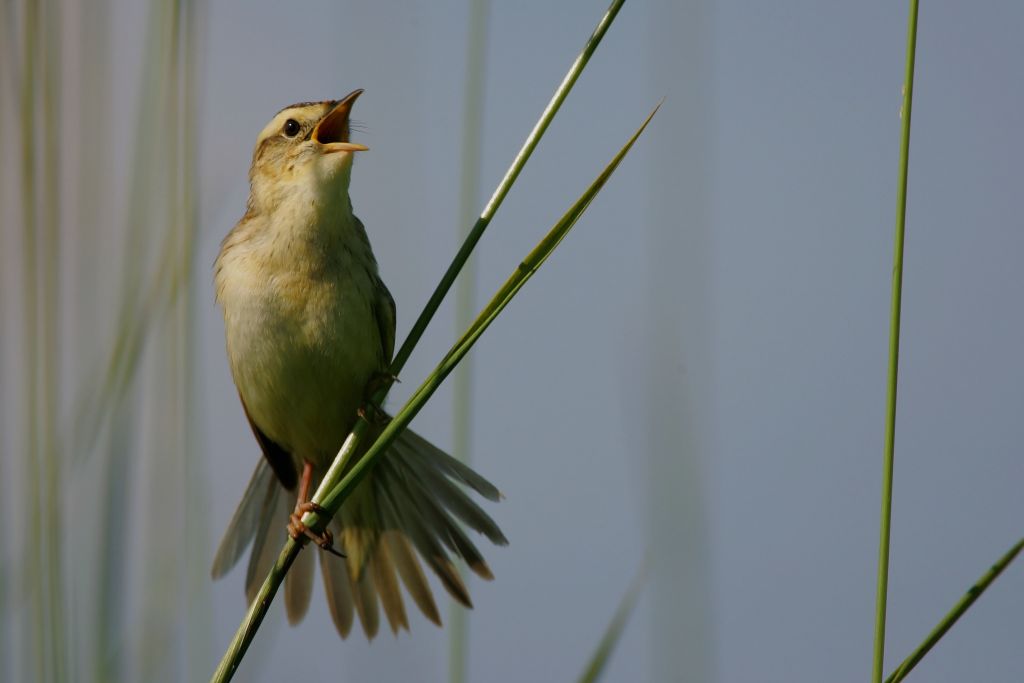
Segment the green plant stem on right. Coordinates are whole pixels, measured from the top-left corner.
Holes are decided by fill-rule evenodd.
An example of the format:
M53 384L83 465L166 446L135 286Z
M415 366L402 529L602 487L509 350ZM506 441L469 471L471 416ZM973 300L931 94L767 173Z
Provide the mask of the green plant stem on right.
M1024 539L1021 539L993 565L985 573L961 598L925 639L900 665L889 677L885 679L885 683L897 683L903 679L945 634L1024 548Z
M873 683L881 683L883 672L892 499L892 488L901 310L901 298L910 133L918 8L918 0L910 0L910 14L908 24L904 82L901 115L902 120L892 281L890 330L883 474L877 578L876 609L872 679Z

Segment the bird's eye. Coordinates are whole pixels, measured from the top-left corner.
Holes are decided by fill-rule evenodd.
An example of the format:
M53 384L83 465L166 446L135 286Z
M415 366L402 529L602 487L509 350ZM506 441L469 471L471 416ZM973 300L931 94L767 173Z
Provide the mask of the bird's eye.
M300 131L301 127L299 123L293 119L288 119L285 123L283 129L284 134L288 137L295 137Z

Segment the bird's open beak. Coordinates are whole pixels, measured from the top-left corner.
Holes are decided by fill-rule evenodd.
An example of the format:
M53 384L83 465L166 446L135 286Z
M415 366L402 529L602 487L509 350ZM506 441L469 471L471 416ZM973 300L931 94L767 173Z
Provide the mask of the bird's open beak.
M323 145L323 153L366 151L370 148L360 144L349 142L348 139L350 131L349 116L353 103L362 93L363 89L357 89L346 96L336 104L332 110L318 123L312 134L312 139Z

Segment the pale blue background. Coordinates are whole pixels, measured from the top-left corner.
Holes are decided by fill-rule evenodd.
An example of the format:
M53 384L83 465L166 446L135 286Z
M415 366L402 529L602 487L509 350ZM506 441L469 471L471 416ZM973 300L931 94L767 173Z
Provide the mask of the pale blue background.
M508 549L485 548L497 580L472 585L470 681L573 681L650 547L650 582L607 671L607 681L864 681L870 673L891 261L906 7L902 2L633 2L628 3L478 249L477 303L484 301L663 96L663 110L571 236L473 351L473 464L502 488L507 500L489 508L512 542ZM983 570L1024 533L1024 326L1021 321L1024 151L1023 4L1007 2L925 2L921 14L909 193L887 672L909 651ZM371 150L357 159L351 195L397 301L401 339L456 248L468 5L460 2L283 3L233 0L211 4L200 32L198 314L199 435L209 488L209 557L258 456L228 374L210 270L219 242L243 211L254 136L282 105L366 89L354 115ZM495 2L488 18L481 207L606 5L580 2ZM256 640L237 680L446 680L448 634L414 615L410 634L338 641L317 587L312 611L300 628L288 628L278 605ZM1024 681L1024 565L1009 570L917 669L918 681ZM209 590L209 650L195 669L210 671L244 614L241 568ZM455 338L451 305L444 307L409 364L390 405L409 393ZM442 445L451 444L451 392L446 385L413 426ZM140 50L142 10L125 10L112 31L119 56ZM127 58L117 60L125 93L136 92L137 70ZM171 662L168 677L184 680L188 666Z

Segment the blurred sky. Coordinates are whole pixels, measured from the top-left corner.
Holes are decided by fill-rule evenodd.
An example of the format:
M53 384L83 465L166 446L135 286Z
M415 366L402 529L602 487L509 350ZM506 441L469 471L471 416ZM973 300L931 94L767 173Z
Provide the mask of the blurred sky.
M484 302L663 96L666 104L571 236L473 350L472 463L505 493L505 501L487 507L511 540L509 548L484 548L497 580L471 583L469 681L574 680L650 547L652 579L607 672L607 680L867 680L871 657L890 284L906 2L633 2L628 2L478 248L477 303ZM1023 3L922 3L911 153L886 671L913 648L968 586L1024 532L1024 384L1021 257L1024 253L1024 154ZM401 340L456 249L468 10L465 2L295 3L224 0L209 5L200 33L198 320L199 433L211 501L210 557L259 456L228 373L220 314L213 304L212 265L220 241L244 211L249 161L256 135L281 106L366 89L353 114L371 151L357 159L351 193L397 305ZM603 11L604 1L492 2L487 31L480 208ZM244 663L238 680L446 680L447 633L412 615L412 634L338 641L318 584L307 620L291 629L277 604ZM1013 566L920 665L915 681L1024 680L1024 565ZM414 388L456 338L451 304L443 307L391 394L393 408ZM243 567L210 588L212 656L220 656L244 613ZM452 444L451 391L445 385L413 425L441 446ZM143 11L116 1L115 56L140 51ZM137 93L138 67L118 56L116 93Z

